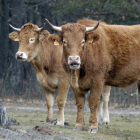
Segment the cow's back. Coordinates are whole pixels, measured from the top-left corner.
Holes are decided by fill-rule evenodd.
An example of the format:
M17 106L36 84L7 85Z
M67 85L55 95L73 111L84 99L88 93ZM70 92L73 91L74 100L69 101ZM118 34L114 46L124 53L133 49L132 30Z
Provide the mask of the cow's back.
M124 86L124 87L134 83L135 82L140 78L140 38L138 34L140 30L140 25L129 26L117 25L103 25L103 27L106 37L105 36L106 41L105 46L107 50L111 60L111 66L109 71L108 72L108 77L106 83L107 84L114 86Z
M91 27L97 25L97 24L99 21L88 19L81 19L83 20L78 20L77 23L84 25L87 27ZM101 22L100 20L100 25L108 25L104 22Z

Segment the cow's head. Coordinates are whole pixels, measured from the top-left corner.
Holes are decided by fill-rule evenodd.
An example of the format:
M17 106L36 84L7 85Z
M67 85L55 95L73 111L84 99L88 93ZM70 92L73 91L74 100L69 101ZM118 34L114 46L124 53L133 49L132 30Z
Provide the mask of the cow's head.
M18 51L15 56L17 60L29 62L34 58L35 58L39 50L39 44L45 37L49 35L49 32L45 30L42 29L45 27L45 23L44 26L42 28L38 28L38 26L31 23L26 23L28 24L24 24L21 28L16 28L11 25L10 25L15 31L9 34L9 38L15 41L19 41L19 47Z
M62 39L58 39L62 41L63 45L63 51L65 59L68 64L71 70L72 69L79 69L82 62L81 57L82 51L85 46L86 48L86 44L89 43L93 43L93 42L98 40L99 39L99 35L98 34L94 34L94 36L91 32L89 32L94 30L98 27L99 23L95 26L93 27L87 27L83 25L76 23L69 23L60 27L55 26L53 25L46 19L48 23L54 30L62 32L61 33L61 35L57 35ZM56 41L55 38L54 40ZM58 43L60 43L59 41Z

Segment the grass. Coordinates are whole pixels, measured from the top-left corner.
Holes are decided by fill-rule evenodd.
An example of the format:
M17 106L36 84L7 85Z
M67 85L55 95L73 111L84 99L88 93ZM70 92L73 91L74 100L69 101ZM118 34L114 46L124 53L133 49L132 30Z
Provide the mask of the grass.
M76 111L67 111L65 108L65 121L69 123L69 126L55 126L57 125L51 126L52 125L48 126L53 129L53 130L61 133L66 137L70 139L77 140L94 140L92 139L99 140L139 140L140 138L140 115L135 116L131 115L127 115L121 116L113 114L110 115L110 119L111 123L108 125L99 125L99 132L96 134L92 134L87 132L88 128L88 123L90 114L88 113L90 112L85 111L84 118L85 116L85 123L84 130L82 131L74 131L73 128L75 124L76 116ZM44 126L46 118L46 112L44 111L30 111L24 112L24 113L19 110L14 110L16 111L9 112L8 115L9 117L13 117L14 118L19 122L19 126L14 126L12 127L21 128L27 130L27 131L37 125L42 125ZM58 111L54 111L54 118L57 118Z

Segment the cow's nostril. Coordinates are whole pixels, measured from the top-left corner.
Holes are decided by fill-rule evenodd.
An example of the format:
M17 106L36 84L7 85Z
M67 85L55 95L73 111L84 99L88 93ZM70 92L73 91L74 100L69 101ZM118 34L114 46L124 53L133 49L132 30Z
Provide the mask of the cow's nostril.
M23 53L20 53L19 56L23 56Z
M77 57L76 60L79 60L79 57Z
M22 59L23 55L23 53L17 53L16 55L16 59Z
M72 60L71 56L69 59Z

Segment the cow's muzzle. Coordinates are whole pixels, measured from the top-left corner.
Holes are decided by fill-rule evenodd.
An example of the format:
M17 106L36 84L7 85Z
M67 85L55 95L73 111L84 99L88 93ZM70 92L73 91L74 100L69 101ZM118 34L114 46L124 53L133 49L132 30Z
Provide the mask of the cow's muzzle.
M15 56L17 60L24 61L26 61L28 57L27 56L25 52L17 52Z
M71 69L79 69L81 64L81 61L79 56L69 56L68 59L68 65L69 65Z

